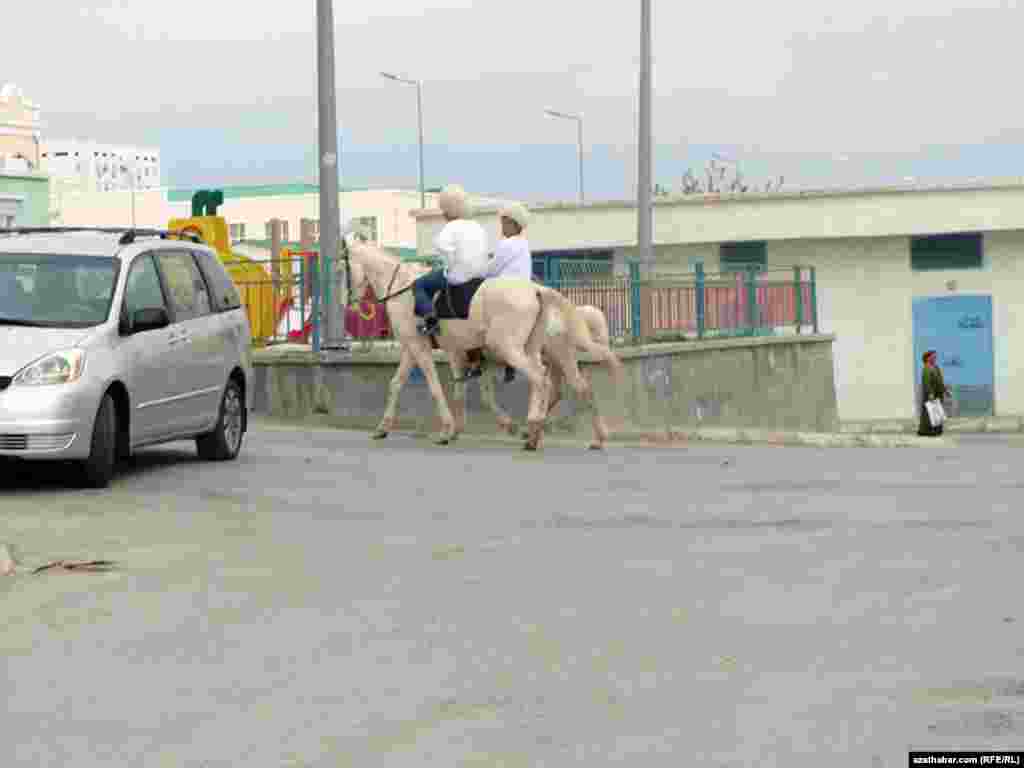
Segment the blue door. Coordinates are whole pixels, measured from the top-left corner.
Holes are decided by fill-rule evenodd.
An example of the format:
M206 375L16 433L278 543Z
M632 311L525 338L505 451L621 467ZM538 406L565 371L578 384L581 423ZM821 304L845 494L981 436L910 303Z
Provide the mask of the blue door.
M953 415L966 416L988 416L994 413L994 366L992 324L992 298L986 295L960 295L931 298L913 299L913 320L915 375L915 392L919 398L923 363L920 358L929 349L936 349L946 385L953 393Z

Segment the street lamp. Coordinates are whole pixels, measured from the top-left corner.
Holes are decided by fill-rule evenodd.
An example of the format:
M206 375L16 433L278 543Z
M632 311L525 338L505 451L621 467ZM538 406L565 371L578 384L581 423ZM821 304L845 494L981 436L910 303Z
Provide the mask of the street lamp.
M422 81L407 79L391 73L381 72L381 76L390 80L404 84L416 86L417 96L418 130L419 136L419 179L420 205L421 209L425 209L424 173L423 150L423 131L422 108Z
M579 171L578 169L579 198L581 205L584 201L583 151L583 121L582 116L569 114L554 110L546 109L545 114L549 116L563 119L577 121L577 127L578 159Z

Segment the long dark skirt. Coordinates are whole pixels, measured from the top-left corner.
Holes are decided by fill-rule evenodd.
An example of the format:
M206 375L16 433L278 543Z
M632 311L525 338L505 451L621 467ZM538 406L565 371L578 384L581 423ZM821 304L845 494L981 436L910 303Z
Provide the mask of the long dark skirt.
M920 408L920 416L918 434L920 436L941 436L943 433L943 426L936 427L932 427L924 402L922 402Z

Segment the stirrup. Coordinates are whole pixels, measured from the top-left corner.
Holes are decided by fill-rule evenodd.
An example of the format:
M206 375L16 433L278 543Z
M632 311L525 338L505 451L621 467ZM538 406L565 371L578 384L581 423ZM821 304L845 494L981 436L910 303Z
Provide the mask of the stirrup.
M435 318L428 318L418 325L417 328L418 332L422 335L429 336L435 336L439 331L439 321Z

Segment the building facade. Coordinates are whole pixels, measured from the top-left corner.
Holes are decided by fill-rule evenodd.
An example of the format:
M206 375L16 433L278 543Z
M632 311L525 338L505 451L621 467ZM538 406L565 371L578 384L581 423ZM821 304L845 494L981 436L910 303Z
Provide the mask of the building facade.
M319 195L317 185L298 184L217 187L223 191L224 203L217 212L227 220L232 241L265 244L270 238L270 222L275 218L283 220L283 237L286 242L297 242L300 235L300 222L304 219L312 220L317 231L319 218ZM55 208L60 214L54 221L63 225L120 226L132 224L133 210L135 225L142 227L166 227L170 218L191 216L191 200L196 189L164 189L100 193L70 189L65 190ZM383 247L413 250L416 243L416 220L409 214L420 207L419 191L402 189L342 189L339 199L343 220L352 219L376 242ZM499 206L503 201L493 198L480 198L476 205ZM427 193L427 206L437 206L437 193Z
M93 141L48 139L42 141L41 157L44 167L55 183L55 189L64 186L79 187L84 190L102 192L157 189L161 187L161 169L159 149L151 147L101 144Z
M836 388L842 420L910 419L916 415L921 352L934 347L954 394L954 410L961 415L1024 415L1024 357L1014 354L1024 340L1024 184L1012 183L937 189L883 189L812 193L691 196L656 201L653 214L654 270L659 273L688 273L699 263L709 274L748 264L767 269L800 266L815 268L819 327L835 336ZM605 255L614 271L625 272L627 262L636 257L636 208L629 202L583 205L554 204L534 207L528 235L534 253ZM417 215L417 242L426 252L443 222L434 211ZM476 214L494 239L498 237L497 211L485 208Z
M7 174L0 171L0 228L19 226L47 226L49 222L49 189L47 177L41 174Z
M7 84L0 87L0 173L11 173L15 174L38 173L41 166L41 152L40 111L37 105L27 99L21 89L13 84Z

